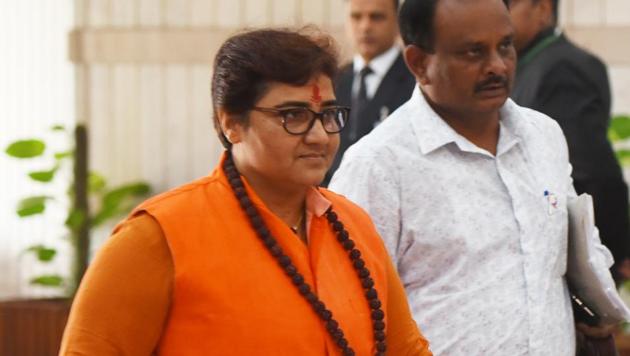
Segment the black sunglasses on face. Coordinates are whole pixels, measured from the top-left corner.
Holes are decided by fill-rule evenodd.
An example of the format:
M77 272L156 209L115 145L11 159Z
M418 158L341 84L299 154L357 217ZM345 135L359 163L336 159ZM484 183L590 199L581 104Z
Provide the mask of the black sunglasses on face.
M283 127L287 133L294 135L302 135L308 133L314 125L316 119L320 120L325 131L330 134L338 133L343 130L349 118L350 108L342 106L334 106L325 108L321 112L317 112L305 107L290 107L278 109L258 107L253 107L252 110L275 115L281 117Z

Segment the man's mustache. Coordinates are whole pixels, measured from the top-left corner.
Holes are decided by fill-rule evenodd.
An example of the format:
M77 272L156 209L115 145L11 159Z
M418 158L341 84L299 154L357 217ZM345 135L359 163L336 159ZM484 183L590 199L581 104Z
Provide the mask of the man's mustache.
M478 92L489 88L490 87L494 87L498 84L505 88L509 87L508 86L508 80L506 76L494 75L492 75L483 81L475 85L475 92Z

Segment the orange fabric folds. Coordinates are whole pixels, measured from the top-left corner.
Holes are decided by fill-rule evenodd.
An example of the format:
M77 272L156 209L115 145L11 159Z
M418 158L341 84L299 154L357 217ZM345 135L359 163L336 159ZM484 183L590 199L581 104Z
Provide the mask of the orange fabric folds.
M157 220L163 231L171 252L175 272L170 313L158 345L158 354L277 355L280 349L283 355L340 355L321 321L255 234L232 192L221 170L217 169L212 175L147 201L136 210L136 215L145 211ZM269 211L248 185L248 192L281 247L338 321L350 344L359 355L374 355L374 343L369 307L355 270L325 218L314 215L310 223L309 244L304 244L282 221ZM336 194L322 190L357 245L370 271L383 304L387 305L387 254L368 216L360 209Z

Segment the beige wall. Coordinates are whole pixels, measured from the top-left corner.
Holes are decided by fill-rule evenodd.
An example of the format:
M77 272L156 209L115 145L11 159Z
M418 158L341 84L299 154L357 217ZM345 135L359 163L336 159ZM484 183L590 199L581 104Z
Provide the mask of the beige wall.
M150 181L157 190L163 190L208 173L217 161L221 148L212 129L209 94L210 63L214 52L227 36L244 27L276 25L300 25L304 23L317 23L329 29L339 29L343 21L341 0L310 1L304 0L76 0L77 29L71 34L71 57L77 65L77 118L87 122L90 129L92 167L106 174L114 183L139 178Z
M216 162L221 149L212 129L210 117L209 85L211 57L218 46L228 35L243 27L313 23L323 26L340 40L346 57L350 54L343 34L344 7L343 0L75 0L77 27L72 36L71 56L77 65L78 118L88 123L91 130L91 155L93 168L103 172L114 182L140 178L150 181L160 191L207 173ZM614 96L614 112L630 112L630 16L630 0L563 0L561 22L575 42L592 50L609 63Z
M71 249L64 223L69 202L65 199L71 167L62 164L52 184L44 184L28 179L27 172L52 168L53 164L52 153L67 150L70 143L65 135L48 131L51 126L61 124L71 128L75 120L74 105L73 65L67 61L68 31L73 27L72 0L21 0L17 1L0 1L0 110L0 300L18 297L51 297L60 294L61 290L31 285L30 279L41 274L56 274L67 275L69 270L68 254ZM4 150L12 141L31 137L43 138L48 146L44 156L33 160L22 160L14 159L5 154ZM48 200L44 214L20 219L14 210L20 200L32 195L43 195L55 197L54 201ZM41 244L57 249L59 255L50 263L40 263L34 254L25 252L29 247Z

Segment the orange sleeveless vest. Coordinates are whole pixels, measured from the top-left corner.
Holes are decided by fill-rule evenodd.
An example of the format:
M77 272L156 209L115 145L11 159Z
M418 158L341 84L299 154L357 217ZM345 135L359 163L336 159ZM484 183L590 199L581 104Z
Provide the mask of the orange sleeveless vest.
M339 355L340 351L330 337L321 321L256 235L235 197L221 169L217 168L211 175L155 197L140 205L135 212L146 211L158 221L166 237L173 259L175 276L170 313L158 346L158 353L162 355ZM247 191L273 235L308 283L333 314L357 355L374 355L374 341L369 307L356 272L324 216L313 216L310 227L308 246L298 239L284 223L270 211L245 182ZM383 306L387 305L387 290L385 264L387 253L366 213L343 197L322 189L322 193L328 199L359 249L370 271Z

